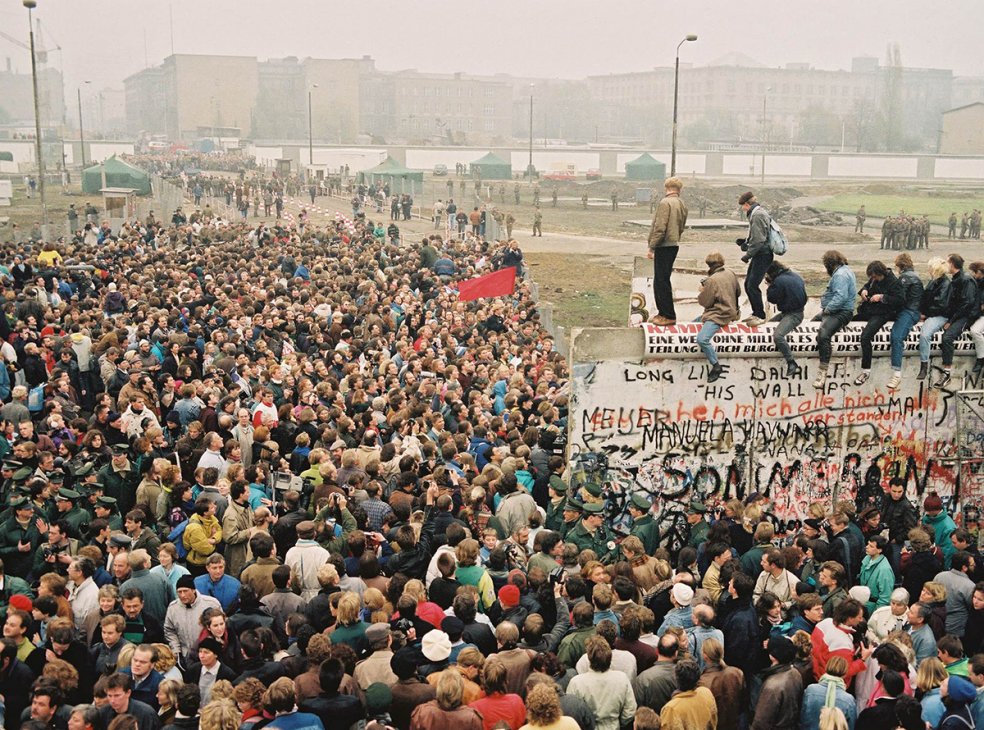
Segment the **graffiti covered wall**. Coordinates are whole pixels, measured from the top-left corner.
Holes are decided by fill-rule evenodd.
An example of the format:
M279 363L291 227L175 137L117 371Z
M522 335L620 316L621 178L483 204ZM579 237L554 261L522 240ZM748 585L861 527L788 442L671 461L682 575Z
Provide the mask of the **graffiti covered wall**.
M658 337L675 339L678 345L658 344L651 328L582 331L574 338L570 430L572 479L594 479L604 484L613 526L627 528L626 500L633 491L642 490L654 500L659 521L671 544L686 534L685 507L691 499L714 505L755 492L769 496L773 505L772 519L780 530L797 528L811 502L880 494L894 477L904 478L910 499L920 500L927 491L936 490L953 510L957 508L958 391L982 386L966 370L973 360L958 352L952 389L935 390L915 378L916 358L906 357L906 378L901 389L890 393L883 385L892 376L886 356L875 356L871 380L861 388L853 385L860 359L851 331L835 340L835 355L825 389L813 389L817 356L799 356L804 370L798 378L786 379L783 359L740 328L729 334L724 377L711 385L706 382L707 364L692 342L699 326L685 325ZM964 434L964 448L983 452L984 418ZM801 352L812 351L816 325L806 324L797 333L802 339ZM579 335L592 332L611 333L593 342L578 342ZM669 353L655 360L646 349ZM984 473L984 464L971 467Z

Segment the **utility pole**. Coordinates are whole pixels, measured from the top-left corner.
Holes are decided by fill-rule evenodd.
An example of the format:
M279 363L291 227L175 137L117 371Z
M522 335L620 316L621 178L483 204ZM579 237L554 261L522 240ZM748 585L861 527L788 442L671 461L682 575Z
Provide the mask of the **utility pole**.
M672 128L671 153L671 166L670 177L675 176L676 172L676 160L678 117L678 100L679 78L679 57L680 47L686 42L692 42L697 40L698 36L695 34L688 34L683 40L678 43L676 50L674 81L673 111Z
M83 119L81 93L81 85L77 87L78 105L79 125L80 147L80 151L82 166L83 170L86 164ZM91 82L87 80L82 82L82 84L88 84Z
M23 0L23 5L28 9L29 21L29 33L35 118L36 144L36 151L38 171L38 184L42 213L42 229L45 233L47 226L47 219L46 196L42 145L40 111L38 82L32 12L37 4L36 0Z

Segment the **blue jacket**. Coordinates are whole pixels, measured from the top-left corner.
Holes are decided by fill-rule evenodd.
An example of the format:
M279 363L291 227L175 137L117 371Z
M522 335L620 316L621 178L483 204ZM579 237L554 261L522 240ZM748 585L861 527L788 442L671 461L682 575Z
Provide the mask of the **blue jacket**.
M801 276L790 270L782 272L767 288L767 301L776 305L780 313L794 312L803 310L807 301L807 294L804 282Z
M214 583L208 573L195 577L195 587L199 594L213 597L219 601L226 614L233 613L238 603L238 596L241 585L240 581L228 575L223 575L218 583Z
M825 704L828 687L832 680L826 674L816 683L808 686L804 692L801 705L800 720L800 730L819 730L819 723L821 711ZM855 699L842 686L837 686L834 705L842 711L847 721L849 730L854 730L857 717L857 705Z
M932 728L938 727L945 713L946 709L941 697L940 688L935 688L926 692L920 701L922 709L921 718L924 722L928 722Z
M831 276L826 290L821 298L822 313L829 314L840 312L853 312L857 295L857 282L854 272L846 265L841 265Z

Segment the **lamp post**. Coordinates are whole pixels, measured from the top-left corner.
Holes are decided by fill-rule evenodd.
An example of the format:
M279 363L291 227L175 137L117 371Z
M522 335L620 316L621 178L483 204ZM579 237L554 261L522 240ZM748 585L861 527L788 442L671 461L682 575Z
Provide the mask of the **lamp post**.
M86 164L84 143L84 133L82 107L81 92L81 84L77 89L78 107L79 123L80 145L80 150L82 165L83 170ZM81 83L86 84L92 83L88 80L86 80Z
M529 124L529 155L527 173L530 182L533 182L534 169L533 164L533 108L534 98L533 94L535 86L534 82L530 84Z
M308 178L310 178L310 168L313 167L313 130L312 97L312 90L319 87L316 83L310 86L308 90L308 104L309 138L309 167Z
M766 144L767 95L772 89L771 85L765 89L763 97L762 130L762 149L761 172L761 181L764 186L765 180L765 170Z
M31 56L31 62L35 119L36 143L36 151L38 171L38 184L42 213L42 224L44 230L47 226L47 215L45 189L44 168L42 154L42 146L39 97L35 47L33 28L33 10L37 5L36 0L23 0L23 5L28 9L29 23L29 37Z
M671 168L670 175L675 177L676 171L676 155L677 141L678 119L678 99L679 77L679 57L680 47L686 42L692 42L697 40L698 36L695 34L687 34L684 39L679 42L676 48L673 105L672 136L671 145Z

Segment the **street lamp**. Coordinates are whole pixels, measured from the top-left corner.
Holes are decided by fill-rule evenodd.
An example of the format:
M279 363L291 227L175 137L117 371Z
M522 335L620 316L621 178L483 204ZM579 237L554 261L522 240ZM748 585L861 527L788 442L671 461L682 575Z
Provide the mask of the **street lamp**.
M683 40L679 42L676 48L674 83L673 112L671 152L671 176L676 175L676 156L677 140L678 118L678 98L679 76L679 57L680 47L686 42L692 42L697 40L698 36L695 34L687 34Z
M84 80L77 88L78 102L80 145L80 151L82 163L82 167L84 170L86 164L84 143L83 113L82 115L81 85L92 83L88 80Z
M764 186L765 180L765 168L766 146L766 126L767 104L767 95L772 89L771 85L765 89L763 97L762 130L762 149L761 172L761 181Z
M309 145L309 169L308 178L310 179L311 174L310 169L313 165L313 140L312 91L314 88L318 88L318 84L314 83L309 87L308 91Z
M534 167L533 164L533 106L534 98L533 94L535 86L534 82L530 84L529 126L529 156L527 174L530 182L533 182Z
M47 226L47 215L45 191L44 166L43 166L39 97L35 47L33 28L33 10L37 5L36 0L22 0L24 7L28 8L29 22L29 34L35 118L36 144L36 151L38 170L38 183L42 214L42 221L43 231Z

